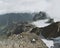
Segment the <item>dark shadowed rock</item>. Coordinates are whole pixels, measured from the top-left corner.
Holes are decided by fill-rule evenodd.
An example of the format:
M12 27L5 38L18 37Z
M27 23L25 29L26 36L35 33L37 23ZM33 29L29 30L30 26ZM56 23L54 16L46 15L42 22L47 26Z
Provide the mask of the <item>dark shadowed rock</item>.
M38 35L40 35L40 34L42 30L42 28L41 28L36 27L32 29L30 33L34 33Z
M46 23L54 23L54 19L50 18Z
M55 38L59 36L60 36L60 22L56 22L51 24L50 25L43 28L41 34L46 38Z

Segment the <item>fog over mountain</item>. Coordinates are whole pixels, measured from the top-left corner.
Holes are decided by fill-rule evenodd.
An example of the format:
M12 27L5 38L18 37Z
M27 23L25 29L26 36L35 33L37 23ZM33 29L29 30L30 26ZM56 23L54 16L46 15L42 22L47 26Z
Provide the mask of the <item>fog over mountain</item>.
M15 12L34 12L45 11L48 7L49 5L50 7L50 2L47 0L0 0L0 14L8 13Z
M60 13L60 0L0 0L0 14L11 13L16 12L14 13L27 12L36 12L43 11L47 12L50 16L50 17L55 19L56 21L60 21L60 17L59 19Z

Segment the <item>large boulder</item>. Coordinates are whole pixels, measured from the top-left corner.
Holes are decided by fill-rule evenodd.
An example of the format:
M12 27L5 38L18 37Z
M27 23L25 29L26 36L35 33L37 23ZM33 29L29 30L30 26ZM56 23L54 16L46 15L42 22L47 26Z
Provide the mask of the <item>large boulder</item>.
M56 22L51 24L50 25L43 28L41 34L46 38L55 38L60 36L60 22Z

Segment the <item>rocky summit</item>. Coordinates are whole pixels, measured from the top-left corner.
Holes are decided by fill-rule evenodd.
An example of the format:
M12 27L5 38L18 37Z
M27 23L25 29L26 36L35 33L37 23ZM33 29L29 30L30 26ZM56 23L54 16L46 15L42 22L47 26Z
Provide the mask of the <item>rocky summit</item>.
M3 38L1 39L0 40L0 48L48 48L44 42L42 41L38 35L35 34L37 33L31 33L32 31L31 30L35 28L37 27L34 27L33 25L26 23L21 23L23 24L19 23L19 24L15 24L8 26L3 30L2 29L3 34L0 38ZM2 36L4 35L4 34L5 33L4 39ZM5 37L6 35L6 39ZM37 29L38 29L39 28L37 28Z
M24 32L22 33L17 35L15 34L10 36L6 39L2 41L0 41L0 48L48 48L42 41L36 34L26 33L28 32Z

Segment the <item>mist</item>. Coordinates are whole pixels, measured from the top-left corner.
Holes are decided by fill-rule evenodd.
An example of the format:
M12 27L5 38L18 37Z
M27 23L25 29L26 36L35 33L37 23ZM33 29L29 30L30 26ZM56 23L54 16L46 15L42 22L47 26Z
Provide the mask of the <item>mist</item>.
M17 11L17 13L24 12L33 12L46 11L46 9L50 6L50 2L46 0L0 0L0 14L2 14L14 12L16 13Z
M48 8L46 12L48 13L51 18L54 18L54 21L57 21L55 22L60 21L60 0L52 0L51 2L51 6Z

